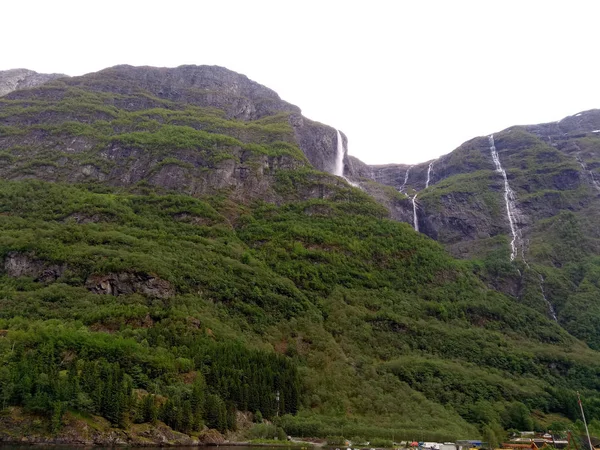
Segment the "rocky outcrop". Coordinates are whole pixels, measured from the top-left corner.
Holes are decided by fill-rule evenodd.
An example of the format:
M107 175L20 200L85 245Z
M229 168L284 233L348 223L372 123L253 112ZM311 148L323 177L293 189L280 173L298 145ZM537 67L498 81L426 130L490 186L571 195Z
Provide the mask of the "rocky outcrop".
M77 183L88 182L101 182L115 186L131 186L142 182L168 190L174 190L192 195L203 195L230 190L232 197L241 201L249 201L258 198L276 202L276 196L272 189L277 171L296 169L307 163L289 155L272 156L248 151L238 147L229 148L227 158L215 161L195 149L174 149L167 155L158 155L138 146L127 145L120 143L112 143L94 155L100 160L93 165L81 157L63 158L57 163L30 164L39 155L43 155L44 149L35 150L31 149L14 160L0 165L0 176L6 179L38 178L48 181ZM35 138L26 136L15 137L0 137L0 148L21 145L33 144ZM69 154L77 154L84 153L90 149L91 143L84 144L85 139L77 139L81 146L72 145L68 147ZM60 142L56 142L56 148L61 149L65 148ZM53 148L52 137L45 144Z
M479 240L483 241L499 234L504 234L509 227L506 216L502 212L500 201L493 209L478 192L451 192L436 197L424 195L419 204L419 231L445 244L453 255L460 258L468 258L474 256L473 242ZM501 197L501 185L494 186L497 197Z
M103 275L91 275L86 281L86 287L93 293L107 295L126 295L136 293L150 297L165 299L175 295L175 290L169 282L158 277L142 273L120 272L122 273L110 273Z
M299 146L307 157L313 167L326 172L334 173L337 149L337 131L333 128L305 118L299 114L292 114L290 117L290 123L294 129L295 135ZM344 150L345 174L347 171L347 137L341 132Z
M55 264L36 258L32 255L18 252L11 252L4 258L4 270L7 275L13 277L32 277L36 281L47 283L55 282L65 272L65 266L60 264Z
M374 179L372 167L353 156L347 154L346 164L346 168L345 172L349 178L357 180L361 178Z
M412 167L410 165L400 164L387 164L383 165L374 165L370 166L372 176L371 178L378 183L393 187L394 188L399 191L405 186L404 180L405 180L407 170ZM409 171L409 177L411 175ZM412 177L416 179L416 176Z
M584 111L571 116L568 116L556 122L533 125L528 125L523 127L527 132L535 135L552 145L567 138L572 138L578 135L590 133L600 129L600 110L594 109L595 110Z
M412 226L413 222L413 208L410 198L406 195L389 186L387 186L373 182L366 182L362 181L360 184L360 188L365 192L372 196L376 201L387 209L390 218L397 221L407 223Z
M107 91L125 95L138 94L145 91L159 98L181 103L187 103L205 107L214 107L226 111L228 117L243 120L252 120L282 112L300 113L300 108L282 100L276 92L251 80L246 76L218 66L206 66L185 65L174 68L138 67L126 65L119 65L94 73L69 79L67 84L97 91ZM135 104L121 106L138 109ZM139 109L146 109L147 105L141 104Z
M23 69L12 69L5 71L0 71L0 97L1 97L17 90L35 87L41 85L58 78L67 77L65 74L42 74L31 70Z
M442 156L437 159L413 165L403 164L389 164L368 166L371 172L370 178L379 183L393 187L404 192L413 191L421 191L426 189L428 176L430 186L455 175L470 173L480 170L494 170L490 154L487 138L479 137L466 142L452 152ZM364 168L362 173L368 173Z
M20 408L10 407L0 417L0 443L13 444L31 444L93 446L111 447L116 446L195 446L203 442L198 439L173 430L162 422L157 422L154 426L148 423L140 424L132 424L126 429L115 428L105 419L97 416L93 416L83 419L69 412L63 414L61 430L56 434L52 434L48 431L50 427L48 420L26 413ZM218 432L214 431L209 437L209 442L223 443L223 438ZM221 442L217 440L221 436Z

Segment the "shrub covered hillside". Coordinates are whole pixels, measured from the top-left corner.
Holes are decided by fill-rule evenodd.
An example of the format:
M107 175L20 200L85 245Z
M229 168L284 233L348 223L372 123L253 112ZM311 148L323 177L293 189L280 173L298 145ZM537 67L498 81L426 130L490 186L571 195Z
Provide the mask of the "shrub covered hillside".
M509 256L512 237L504 200L504 181L493 167L488 138L482 137L468 142L455 151L434 162L435 177L429 187L419 194L421 231L444 244L448 250L459 257L473 261L475 271L492 287L556 320L561 326L596 350L600 349L600 285L598 281L600 266L600 141L600 111L594 110L581 113L551 124L523 127L513 127L495 134L495 145L511 188L514 192L515 228L518 232L516 260L511 264Z
M455 439L481 436L494 442L504 437L504 430L541 428L578 419L575 390L581 391L590 420L600 420L600 356L544 314L488 287L473 273L473 263L453 259L441 245L404 224L387 219L389 212L361 190L314 168L301 150L307 141L291 126L288 112L270 109L268 98L251 104L264 115L235 118L226 107L229 97L203 91L165 100L163 109L144 109L152 94L121 78L102 84L102 72L84 80L60 81L28 91L17 91L0 100L0 253L0 409L0 437L10 436L10 418L35 417L35 433L62 435L69 417L102 418L115 429L129 430L141 423L197 435L209 428L225 433L237 428L238 412L248 411L271 421L291 435L372 439ZM213 105L194 103L195 93L204 101L211 94Z

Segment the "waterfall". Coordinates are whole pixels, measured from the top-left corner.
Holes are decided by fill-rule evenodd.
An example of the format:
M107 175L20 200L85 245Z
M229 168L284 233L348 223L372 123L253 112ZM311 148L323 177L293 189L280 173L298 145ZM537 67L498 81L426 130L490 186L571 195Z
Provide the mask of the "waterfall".
M411 170L412 166L409 166L406 171L403 183L399 190L401 192L403 192L408 180L409 176L410 168Z
M417 205L416 201L417 195L416 193L412 198L411 200L413 207L413 222L415 231L419 232L418 218L417 209Z
M558 319L555 311L553 306L547 298L545 294L544 287L543 288L544 283L544 279L542 275L538 273L540 282L539 284L542 295L543 298L548 308L550 314L554 321L558 322Z
M344 176L344 166L343 162L344 156L344 150L342 137L340 131L336 129L337 133L337 148L335 164L334 171L334 175L342 177Z
M415 231L419 232L417 205L416 200L418 193L417 192L411 199L413 210L413 226ZM404 191L409 178L410 169L414 166L409 166L406 171L405 174L403 183L399 189L399 192L405 193L407 195Z
M433 160L429 165L428 167L426 183L425 188L428 188L430 181L430 176L434 162Z
M591 170L589 170L584 162L580 157L581 156L576 156L576 158L583 170L587 173L590 178L592 184L599 192L600 190L600 183L596 180L594 176L594 172Z
M521 233L516 224L516 216L514 201L515 203L515 195L508 182L506 172L502 167L495 145L493 135L489 135L489 141L490 149L493 161L497 172L502 175L504 183L504 197L508 219L512 236L511 244L511 253L510 260L513 261L517 254L517 245L521 238Z
M343 140L340 131L336 129L337 135L337 146L335 164L333 174L342 178L349 184L354 187L364 190L359 184L350 180L344 176L344 151Z

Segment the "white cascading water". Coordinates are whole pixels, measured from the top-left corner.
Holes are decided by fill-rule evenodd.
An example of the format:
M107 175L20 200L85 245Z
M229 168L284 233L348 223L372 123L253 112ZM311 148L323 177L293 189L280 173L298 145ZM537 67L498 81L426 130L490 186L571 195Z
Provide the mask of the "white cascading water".
M430 181L430 177L432 169L434 162L433 160L429 165L428 167L426 183L425 188L428 188Z
M578 156L576 156L576 158L583 170L587 173L590 178L592 184L599 192L600 190L600 184L595 178L593 170L589 170L583 160Z
M362 190L363 189L359 184L354 182L350 180L344 176L344 149L343 142L340 131L336 129L337 133L337 146L335 163L334 170L333 174L342 178L348 183L354 187L358 188Z
M334 172L333 174L337 176L344 177L344 166L343 162L344 156L344 150L342 137L340 131L336 129L337 133L337 148Z
M517 247L522 238L521 232L517 225L517 218L516 209L514 204L516 196L510 187L507 177L506 172L502 167L495 145L493 135L489 135L489 141L491 154L497 172L502 175L504 183L504 196L508 218L511 230L512 237L511 246L511 261L514 260L517 254ZM549 313L553 320L559 322L554 308L552 304L545 295L544 284L544 277L534 269L532 270L537 273L539 280L539 286L543 300L546 304ZM525 258L525 256L522 252L522 259L528 269L531 269Z
M414 228L418 233L419 229L418 221L417 206L416 199L418 194L416 193L411 199L413 210L413 225ZM404 191L409 178L410 171L413 166L409 166L406 171L405 174L403 183L399 189L399 192L405 193L407 195Z
M543 285L544 285L544 279L542 275L538 273L540 282L539 286L541 291L542 296L547 306L549 312L551 316L554 321L558 322L558 319L555 311L553 306L550 301L546 297Z
M405 187L407 183L409 176L410 168L411 170L412 166L409 166L406 171L403 183L399 190L400 192L404 192Z
M513 261L517 254L517 247L518 243L521 239L521 233L516 224L515 201L515 195L508 182L506 172L502 167L495 145L493 135L489 135L489 139L490 149L493 161L497 172L502 175L504 183L504 198L512 236L511 244L511 253L510 260Z
M417 211L417 205L416 201L417 195L416 193L412 198L411 200L413 207L413 223L415 231L419 232L418 216Z

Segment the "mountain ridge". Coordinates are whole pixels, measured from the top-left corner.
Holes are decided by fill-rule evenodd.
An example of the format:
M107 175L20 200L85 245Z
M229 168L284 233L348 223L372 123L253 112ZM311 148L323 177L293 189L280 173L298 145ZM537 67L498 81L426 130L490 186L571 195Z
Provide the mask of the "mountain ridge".
M20 73L38 76L40 80L30 84L16 85L10 90L0 91L0 97L16 90L26 89L50 82L57 78L61 77L81 79L99 73L115 70L127 70L152 71L156 73L162 73L169 82L170 89L176 91L177 83L188 88L197 79L193 76L187 80L183 78L173 80L172 72L177 70L192 71L202 68L210 69L220 72L220 76L213 74L215 80L220 80L225 85L231 86L231 91L241 95L238 83L229 83L223 80L223 74L232 75L246 82L256 90L266 92L268 97L281 102L281 109L289 108L290 112L302 113L300 108L281 100L277 93L241 74L237 74L224 67L215 65L209 66L182 65L175 68L146 66L133 66L125 64L120 64L100 71L74 77L62 74L42 74L26 69L11 69L0 72L0 83L14 74L24 76ZM600 131L600 122L597 115L598 109L592 109L579 112L556 121L539 124L514 125L506 129L518 127L523 128L550 139L554 136L561 136L578 131L587 131L580 126L584 123L582 117L592 120L586 122L589 133L593 128ZM452 151L436 158L413 164L398 163L370 164L365 163L353 155L349 155L345 160L345 172L352 176L366 176L365 166L371 169L380 169L394 167L400 167L404 168L420 166L443 159L453 152ZM252 113L243 108L238 112L231 115L248 119ZM212 86L209 82L204 85L204 90ZM355 160L353 164L348 161L349 156ZM160 85L165 85L164 80L158 80ZM161 94L168 96L168 91ZM267 114L275 112L268 110ZM345 143L348 138L344 135ZM373 175L368 178L373 178L377 175ZM359 165L361 169L354 168Z
M29 88L41 85L58 78L67 77L63 74L43 74L27 69L10 69L5 71L0 71L0 97L16 90Z
M363 189L355 189L344 178L332 175L338 143L335 129L306 119L297 110L234 74L211 68L159 69L120 66L80 77L60 79L0 97L0 330L0 392L12 415L41 413L43 424L27 433L57 434L71 414L87 414L108 422L106 434L156 422L204 441L209 428L234 437L236 411L265 417L295 436L321 436L452 439L480 436L492 443L503 440L507 429L577 428L576 389L582 390L591 421L600 420L597 310L599 235L594 225L598 207L590 178L596 172L597 135L578 131L578 123L594 124L595 117L566 121L567 136L540 139L548 129L514 127L494 135L497 150L520 209L526 259L510 260L510 232L504 207L505 183L493 164L488 137L474 138L441 159L415 168L387 166L391 187L356 174L369 174L366 165L344 151L345 175ZM413 231L414 202L420 233ZM225 73L222 85L210 77ZM554 307L558 321L552 318L547 305Z

